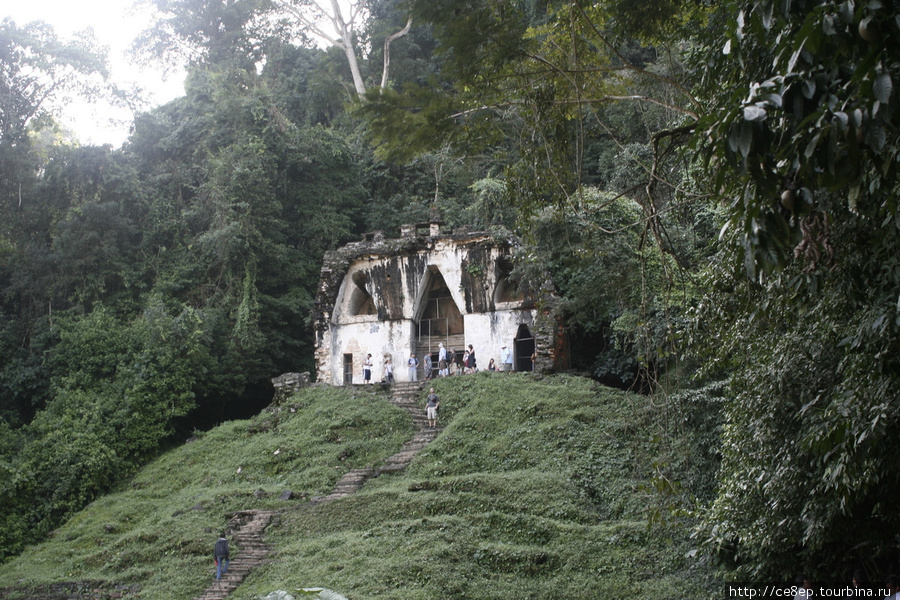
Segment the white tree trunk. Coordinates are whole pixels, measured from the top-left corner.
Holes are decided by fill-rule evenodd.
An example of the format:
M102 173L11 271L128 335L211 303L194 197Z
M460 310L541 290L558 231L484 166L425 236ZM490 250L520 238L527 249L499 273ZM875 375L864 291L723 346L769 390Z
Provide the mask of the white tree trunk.
M355 23L355 18L359 13L356 4L351 4L351 14L349 20L345 20L340 7L338 0L331 0L332 11L331 16L332 22L340 37L340 44L338 44L344 51L347 58L355 88L357 93L360 97L364 96L366 90L359 66L353 38L353 30Z
M364 5L363 0L356 0L349 3L350 14L345 19L338 0L330 0L330 11L326 7L323 1L313 0L307 3L299 3L294 0L275 0L276 4L284 11L294 16L307 32L342 49L347 59L356 92L361 98L365 95L366 89L359 65L354 38L354 28L363 13ZM384 46L384 60L381 87L386 87L389 78L390 45L393 41L406 35L410 30L412 22L411 16L404 28L385 39ZM324 21L330 21L335 32L331 33L321 26Z
M383 70L381 84L381 90L387 87L389 77L390 57L390 44L397 39L406 35L410 30L412 23L412 17L410 16L404 28L397 32L386 38L384 43L383 60Z

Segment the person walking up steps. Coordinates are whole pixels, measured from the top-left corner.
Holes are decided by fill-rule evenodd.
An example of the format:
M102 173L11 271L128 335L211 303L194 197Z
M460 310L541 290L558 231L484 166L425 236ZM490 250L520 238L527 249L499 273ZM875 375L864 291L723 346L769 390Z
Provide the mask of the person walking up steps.
M432 429L436 429L437 415L440 402L439 396L435 392L435 388L430 388L426 403L426 415L428 422L428 427Z
M216 542L214 549L214 556L216 567L216 578L217 580L221 579L221 576L227 572L230 556L229 545L224 532L222 532L221 536Z

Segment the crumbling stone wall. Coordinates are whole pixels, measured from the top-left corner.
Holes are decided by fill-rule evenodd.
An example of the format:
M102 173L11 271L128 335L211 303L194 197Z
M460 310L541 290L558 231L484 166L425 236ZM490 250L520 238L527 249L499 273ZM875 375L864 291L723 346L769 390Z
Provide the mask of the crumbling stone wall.
M310 375L307 371L302 373L286 373L271 379L274 389L273 404L279 405L288 399L295 392L310 385Z
M395 378L406 379L406 358L416 350L418 321L426 301L431 277L442 277L465 323L465 344L474 343L480 368L486 368L489 357L499 361L500 346L507 340L511 343L517 327L523 323L533 330L538 355L553 356L556 327L535 326L538 315L535 299L528 297L498 299L497 288L502 277L501 261L508 261L515 242L483 232L441 233L438 223L404 227L401 239L387 239L379 233L369 234L361 241L349 244L325 255L313 315L315 335L316 380L336 384L343 383L342 356L352 356L353 381L361 383L361 365L367 354L372 354L376 368L372 378L380 379L384 357L390 356L394 364ZM542 367L553 364L552 360L539 362ZM353 313L359 306L366 306L366 311Z

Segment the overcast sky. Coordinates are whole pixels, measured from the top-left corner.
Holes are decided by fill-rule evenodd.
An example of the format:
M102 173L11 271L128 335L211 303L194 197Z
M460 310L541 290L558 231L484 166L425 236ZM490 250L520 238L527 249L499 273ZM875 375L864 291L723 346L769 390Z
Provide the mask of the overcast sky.
M183 94L183 76L174 74L165 79L160 71L142 69L130 63L126 53L132 41L148 25L148 13L133 9L131 0L13 0L0 9L0 18L11 17L19 27L31 21L41 20L51 24L60 38L70 39L74 33L91 27L100 43L108 46L112 78L120 87L131 88L136 84L152 94L148 99L153 105L159 105ZM132 118L128 111L104 105L90 105L79 103L70 106L60 118L65 126L75 132L79 140L85 144L111 144L116 147L125 141Z

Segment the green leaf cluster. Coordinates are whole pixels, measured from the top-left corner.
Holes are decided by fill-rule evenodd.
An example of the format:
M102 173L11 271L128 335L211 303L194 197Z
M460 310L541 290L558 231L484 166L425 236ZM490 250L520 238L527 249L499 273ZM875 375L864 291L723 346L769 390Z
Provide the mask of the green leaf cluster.
M900 480L900 465L892 448L890 429L900 418L897 352L899 272L897 268L898 229L897 212L897 100L892 83L900 75L896 40L900 34L893 4L874 2L762 2L730 7L732 16L696 57L703 74L698 87L709 108L699 122L695 142L712 174L711 185L725 201L726 223L720 237L720 252L704 284L709 291L697 314L696 347L704 349L709 374L727 378L730 398L725 404L719 493L697 535L701 545L737 576L764 580L803 572L825 581L862 567L874 578L893 568L900 553L894 535L898 513L889 505Z
M900 56L891 40L900 35L900 28L889 5L878 0L857 3L850 0L819 3L757 2L746 8L734 7L737 25L730 25L704 47L710 58L697 58L706 64L700 89L714 103L698 124L697 148L703 150L713 174L713 186L732 199L728 226L738 231L746 255L745 266L750 272L784 266L801 243L804 257L810 265L832 265L827 234L820 234L812 223L816 215L842 215L844 209L878 220L895 218L898 145L895 140L897 100L892 84L900 77Z

